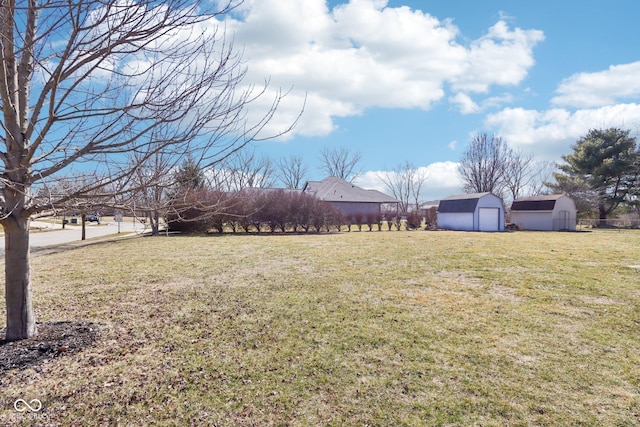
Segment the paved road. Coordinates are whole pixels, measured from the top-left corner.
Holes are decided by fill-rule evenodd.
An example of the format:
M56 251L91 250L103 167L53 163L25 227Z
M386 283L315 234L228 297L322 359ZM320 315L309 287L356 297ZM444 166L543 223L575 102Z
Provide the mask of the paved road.
M64 244L81 241L82 233L81 226L72 225L67 225L64 230L59 228L51 229L43 229L43 231L32 231L30 235L30 247L33 249ZM114 222L103 222L101 224L89 223L86 224L86 239L92 239L110 235L117 236L119 231L124 236L132 232L141 233L144 231L144 225L140 223L135 224L130 221L122 221L118 229L118 223ZM32 222L32 228L36 227L39 225L51 227L49 224L43 224ZM0 242L0 254L4 254L4 244Z

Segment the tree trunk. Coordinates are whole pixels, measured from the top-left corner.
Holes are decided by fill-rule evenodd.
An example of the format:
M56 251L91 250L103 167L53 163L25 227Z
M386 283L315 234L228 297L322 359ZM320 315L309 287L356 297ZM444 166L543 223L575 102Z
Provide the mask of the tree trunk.
M604 205L605 204L600 203L598 207L599 207L599 228L603 228L607 226L607 211Z
M158 211L154 211L154 219L155 229L153 230L153 234L157 236L158 234L159 236L159 225L160 215Z
M153 210L155 211L149 212L148 216L151 226L152 231L151 235L154 236L159 236L159 220L160 218L159 213L157 210Z
M33 337L37 332L31 297L29 249L29 217L13 215L3 222L5 237L5 293L7 314L6 321L6 341L14 341Z

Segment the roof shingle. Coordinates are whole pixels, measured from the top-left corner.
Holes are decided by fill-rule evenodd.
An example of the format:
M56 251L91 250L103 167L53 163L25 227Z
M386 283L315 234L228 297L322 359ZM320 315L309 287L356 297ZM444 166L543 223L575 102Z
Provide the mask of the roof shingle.
M372 203L399 203L396 199L381 192L376 190L366 190L344 180L336 177L329 177L321 181L309 181L305 186L305 192L311 193L320 200L332 202L349 202Z
M552 211L555 207L556 201L560 198L564 196L563 194L555 194L553 195L549 195L528 197L515 200L512 204L511 210L520 211Z
M438 208L438 212L443 213L457 213L474 212L476 208L479 199L491 193L487 192L483 193L479 193L450 196L440 201Z

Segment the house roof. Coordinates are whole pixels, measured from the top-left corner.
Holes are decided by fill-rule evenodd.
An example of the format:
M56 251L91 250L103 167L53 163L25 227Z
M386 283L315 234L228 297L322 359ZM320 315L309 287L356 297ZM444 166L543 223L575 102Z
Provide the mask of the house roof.
M248 187L241 189L241 193L242 192L248 193L263 194L275 192L282 192L288 194L293 194L300 193L304 190L298 189L281 188L267 187L264 188L260 187Z
M440 201L438 200L433 200L431 201L426 201L420 204L419 207L421 209L429 209L433 207L437 208L439 205Z
M349 202L372 203L400 203L396 199L381 192L376 190L369 190L363 189L338 177L328 177L321 181L311 181L307 182L304 188L304 192L312 194L319 200L333 202Z
M479 199L492 193L486 192L484 193L478 193L458 195L450 196L440 201L438 208L438 212L443 213L466 212L474 212L476 208Z
M556 201L562 197L564 197L564 194L555 194L551 195L537 196L522 198L513 201L511 208L512 211L552 211L555 207Z

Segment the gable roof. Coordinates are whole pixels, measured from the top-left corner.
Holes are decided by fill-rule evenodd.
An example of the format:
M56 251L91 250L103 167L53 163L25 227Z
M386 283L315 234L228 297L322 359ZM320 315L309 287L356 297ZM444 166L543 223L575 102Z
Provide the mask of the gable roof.
M551 195L537 196L522 198L513 201L511 208L511 210L520 211L552 211L555 207L556 202L559 198L566 196L563 194L555 194Z
M328 177L321 181L310 181L306 183L303 191L313 195L320 200L331 202L349 202L372 203L400 203L396 199L381 192L376 190L368 190L364 189L337 177Z
M492 193L487 192L483 193L478 193L458 195L450 196L440 201L438 208L438 212L443 213L453 213L458 212L462 213L469 212L474 212L476 208L479 199Z
M293 194L300 193L304 190L298 189L283 188L267 187L247 187L240 190L241 193L256 194L256 195L265 194L276 192L281 192L287 194Z
M441 200L433 200L429 201L426 201L422 203L419 205L419 209L429 209L433 207L438 208L440 201Z

